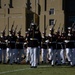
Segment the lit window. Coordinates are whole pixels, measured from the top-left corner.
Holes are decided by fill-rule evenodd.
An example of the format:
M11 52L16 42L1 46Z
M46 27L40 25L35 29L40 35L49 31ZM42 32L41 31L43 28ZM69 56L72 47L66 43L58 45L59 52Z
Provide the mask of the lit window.
M50 19L49 21L49 25L54 25L55 24L55 20L54 19Z
M49 12L50 15L54 14L54 8L51 8Z

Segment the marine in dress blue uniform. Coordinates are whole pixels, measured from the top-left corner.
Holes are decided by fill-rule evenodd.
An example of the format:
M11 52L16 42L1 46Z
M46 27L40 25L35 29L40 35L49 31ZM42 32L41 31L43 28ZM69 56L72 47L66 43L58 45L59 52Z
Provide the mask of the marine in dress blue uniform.
M31 49L30 51L31 57L30 55L31 61L31 68L36 68L37 66L37 52L38 44L38 40L39 39L35 38L39 36L36 36L36 24L35 23L31 23L31 28L30 41L29 41Z
M2 34L1 39L1 43L2 55L3 62L5 65L6 61L6 49L7 47L6 42L7 44L6 40L5 31L3 31Z
M24 53L24 44L25 40L23 36L21 35L21 31L20 31L16 34L18 34L16 43L16 47L18 51L18 56L19 60L18 58L18 63L20 64L22 60L22 56Z

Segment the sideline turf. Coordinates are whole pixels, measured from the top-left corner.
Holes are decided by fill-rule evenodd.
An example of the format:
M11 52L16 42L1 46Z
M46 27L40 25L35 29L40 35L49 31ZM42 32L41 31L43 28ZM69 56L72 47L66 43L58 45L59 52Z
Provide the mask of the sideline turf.
M30 65L14 65L16 64L12 65L6 65L0 64L0 75L74 75L75 73L75 67L65 66L55 66L53 67L49 65L40 65L36 68L30 68Z

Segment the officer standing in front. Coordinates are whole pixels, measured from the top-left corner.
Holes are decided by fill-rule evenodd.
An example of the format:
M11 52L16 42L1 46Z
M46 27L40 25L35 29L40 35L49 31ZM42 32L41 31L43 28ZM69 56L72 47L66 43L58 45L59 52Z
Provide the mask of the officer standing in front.
M30 52L31 56L30 55L31 61L31 68L37 68L37 59L36 61L37 56L36 58L37 54L36 56L38 45L38 40L39 39L35 38L39 36L36 36L36 27L35 23L31 23L31 28L30 41L29 41L31 48Z

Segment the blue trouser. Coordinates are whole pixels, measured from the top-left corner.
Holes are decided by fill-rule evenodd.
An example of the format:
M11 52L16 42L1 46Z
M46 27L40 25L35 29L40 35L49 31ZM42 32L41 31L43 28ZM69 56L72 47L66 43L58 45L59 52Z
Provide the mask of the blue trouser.
M2 49L2 53L3 59L3 63L6 63L6 49Z
M36 58L37 47L32 47L34 48L31 48L30 54L31 54L30 58L31 56L31 66L33 67L37 66L37 58L36 60L37 56Z

